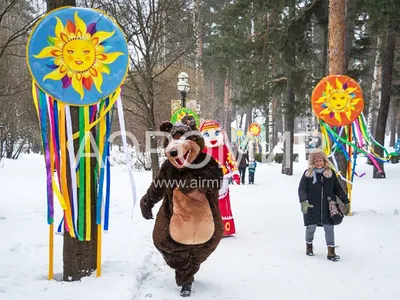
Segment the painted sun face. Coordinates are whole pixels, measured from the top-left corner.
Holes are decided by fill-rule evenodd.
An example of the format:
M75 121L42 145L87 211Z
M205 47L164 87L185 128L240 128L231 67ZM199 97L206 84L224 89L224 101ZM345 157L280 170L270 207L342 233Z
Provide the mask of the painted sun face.
M77 39L69 42L64 46L63 53L64 60L66 65L69 69L81 72L89 70L92 66L95 60L95 47L86 40L81 40Z
M203 132L202 132L205 144L206 147L210 148L217 147L223 144L224 140L223 133L222 135L222 130L219 128L215 129L210 129Z
M52 58L51 63L46 65L52 70L43 78L43 81L48 80L62 81L62 88L67 89L70 85L80 96L81 101L84 96L84 89L90 91L93 84L98 92L102 93L103 73L110 75L110 68L108 65L114 62L120 55L125 55L121 52L106 52L109 47L105 41L113 36L115 32L98 31L96 28L96 23L92 23L87 26L83 20L79 18L77 11L74 15L74 22L68 20L65 26L60 19L56 16L55 37L50 36L47 38L49 46L42 49L40 53L33 56L36 58Z
M322 105L323 110L319 113L322 115L328 115L332 118L336 119L338 123L342 123L342 116L346 117L350 122L356 113L356 105L363 99L357 98L355 93L358 87L350 87L346 84L342 84L337 78L336 81L336 88L333 88L331 84L328 81L325 90L322 94L322 96L314 103Z
M349 99L349 95L344 92L333 93L329 100L331 104L332 107L337 110L341 110L346 107L347 104Z

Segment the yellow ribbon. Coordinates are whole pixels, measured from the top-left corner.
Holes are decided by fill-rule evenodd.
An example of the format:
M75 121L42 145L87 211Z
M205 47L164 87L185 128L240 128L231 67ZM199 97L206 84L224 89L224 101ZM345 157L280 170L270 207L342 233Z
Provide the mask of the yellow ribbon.
M93 127L97 125L113 107L116 101L117 101L121 91L121 87L120 89L119 87L110 99L110 102L106 109L104 109L103 113L101 113L97 119L98 120L96 120L88 125L87 131L90 131ZM79 132L76 132L73 136L74 140L75 139L79 138Z

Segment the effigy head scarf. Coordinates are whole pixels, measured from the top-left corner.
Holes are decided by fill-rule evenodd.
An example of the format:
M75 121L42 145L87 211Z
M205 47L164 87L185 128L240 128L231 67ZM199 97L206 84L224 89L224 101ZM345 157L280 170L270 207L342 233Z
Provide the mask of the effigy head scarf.
M74 7L63 7L48 13L38 21L29 38L27 46L27 64L32 77L32 95L37 110L43 144L47 177L47 220L50 227L49 238L50 254L53 250L54 217L54 194L64 212L57 232L66 232L80 241L91 241L92 215L95 215L97 228L98 258L97 275L100 275L101 224L107 231L109 224L110 190L110 146L111 127L115 106L118 111L122 139L127 160L129 162L122 105L120 94L128 69L129 56L127 43L122 31L112 19L100 11L91 9ZM96 150L96 167L93 173L90 157L92 148ZM132 194L135 205L136 198L132 170L128 167L132 188ZM92 190L97 192L95 209L91 209ZM78 106L78 115L72 119L70 106ZM80 145L76 159L73 140L78 139ZM50 260L49 280L52 278L52 260ZM96 136L92 135L93 128Z

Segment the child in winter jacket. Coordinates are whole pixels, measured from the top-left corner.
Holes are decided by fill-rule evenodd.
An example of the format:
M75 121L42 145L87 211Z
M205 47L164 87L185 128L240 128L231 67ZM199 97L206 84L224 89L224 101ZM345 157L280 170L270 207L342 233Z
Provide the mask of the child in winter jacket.
M255 160L253 158L252 160L249 164L248 166L249 176L249 184L254 184L254 177L257 164Z

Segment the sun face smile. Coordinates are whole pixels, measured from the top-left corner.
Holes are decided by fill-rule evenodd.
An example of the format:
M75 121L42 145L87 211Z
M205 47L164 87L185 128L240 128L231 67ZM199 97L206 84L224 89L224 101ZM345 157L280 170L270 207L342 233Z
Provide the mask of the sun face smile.
M65 59L65 63L68 68L79 72L83 72L89 70L93 65L96 59L95 54L96 49L92 44L87 41L76 39L78 40L73 40L64 46L63 52L63 56Z
M350 97L344 93L342 92L338 93L335 93L330 97L330 101L333 107L334 107L338 110L341 110L346 107L347 104Z
M43 81L48 80L62 81L62 88L65 89L72 85L72 87L80 96L81 101L84 96L84 89L90 91L93 84L98 92L102 93L103 73L110 75L110 69L108 65L114 62L119 56L124 55L122 52L106 52L110 47L105 40L111 38L115 32L98 31L96 28L96 23L92 23L87 26L83 20L79 18L77 11L74 15L74 22L68 20L65 26L60 19L56 16L55 37L49 36L48 41L49 46L42 49L40 53L33 56L36 58L52 58L51 63L46 65L52 70L43 78Z
M351 120L353 115L355 114L356 106L362 100L361 98L357 98L354 92L357 90L357 87L348 87L347 83L343 84L336 78L336 88L333 88L331 84L327 82L326 88L322 95L315 103L321 104L324 109L319 113L322 115L328 115L332 118L335 118L340 124L342 121L343 116L350 120Z

